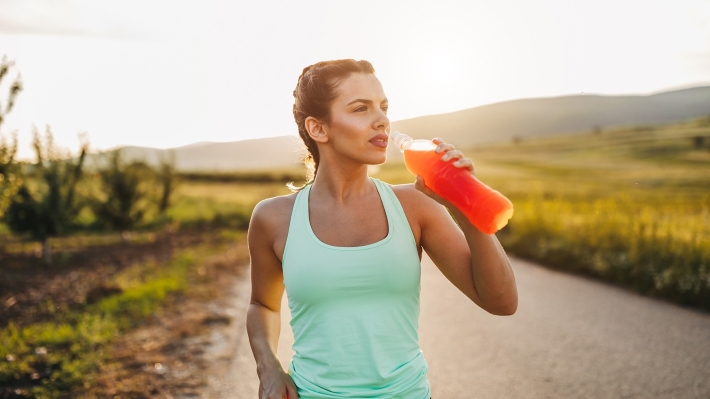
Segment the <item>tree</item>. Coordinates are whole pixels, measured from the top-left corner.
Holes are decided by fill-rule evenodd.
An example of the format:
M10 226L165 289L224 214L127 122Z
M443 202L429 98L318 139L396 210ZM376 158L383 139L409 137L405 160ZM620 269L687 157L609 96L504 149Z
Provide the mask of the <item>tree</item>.
M6 141L4 136L0 135L0 176L4 176L14 170L16 166L14 158L16 154L17 150L17 137L16 133L13 133L11 142ZM5 179L0 178L0 182Z
M22 179L18 175L19 169L19 165L15 162L14 157L17 151L17 135L13 133L13 138L11 142L6 141L5 137L0 134L0 218L2 218L4 211L10 203L10 199L17 191L17 186L22 183Z
M35 127L33 144L38 162L33 167L39 187L33 191L28 186L26 180L19 185L18 191L12 198L4 218L11 230L17 233L30 233L32 238L43 243L43 256L46 264L51 265L51 250L49 239L66 232L71 225L81 208L75 198L76 187L82 176L82 170L88 146L88 141L82 142L80 156L74 160L70 159L69 154L60 150L55 146L50 128L47 125L44 143Z
M17 152L17 133L13 132L11 140L8 142L0 130L0 217L2 217L4 211L10 202L10 198L15 194L18 183L22 181L17 174L19 168L14 158ZM23 88L20 74L18 72L9 89L8 99L5 104L0 103L0 128L1 128L6 116L12 109L15 103L16 98ZM0 86L5 78L9 76L14 66L13 62L8 61L4 56L0 63Z
M116 149L110 156L109 164L98 172L101 182L102 190L106 195L105 199L94 201L93 208L96 217L102 222L113 228L122 232L125 240L127 231L140 222L145 214L145 204L142 200L147 197L147 192L142 183L148 183L151 178L151 170L145 163L134 161L127 163L122 160L121 151Z
M16 77L11 85L7 102L4 106L0 102L0 127L3 124L5 117L13 108L17 96L23 89L21 77L18 73ZM0 61L0 83L10 72L10 71L14 66L14 62L6 60L8 59L4 55L2 61Z
M160 198L158 202L158 208L160 215L164 215L170 205L170 198L176 187L177 182L175 168L175 152L171 149L166 157L161 159L160 165L158 166L157 175L156 174L160 187Z

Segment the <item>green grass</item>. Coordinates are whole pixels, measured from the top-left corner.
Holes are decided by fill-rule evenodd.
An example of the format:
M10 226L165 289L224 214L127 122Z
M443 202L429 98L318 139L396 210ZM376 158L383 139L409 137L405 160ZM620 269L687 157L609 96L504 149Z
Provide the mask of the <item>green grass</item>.
M241 183L283 183L294 182L301 185L305 180L305 168L293 168L291 169L264 171L244 171L222 172L184 172L179 174L179 178L183 181L196 182Z
M565 135L507 144L487 145L463 151L476 165L477 177L512 200L516 212L508 225L498 235L508 252L562 270L590 275L630 288L641 293L662 297L675 302L710 310L710 127L704 119L674 125L610 130L599 134ZM376 176L391 183L412 182L413 178L401 165L385 164ZM704 148L695 148L692 139L695 135L707 137Z
M64 251L69 251L76 250L98 246L105 246L122 244L124 240L119 232L92 232L88 234L85 232L80 232L72 235L56 237L50 239L51 248L54 250L60 249ZM7 254L12 254L31 253L37 251L41 251L41 245L39 242L29 241L20 237L8 237L0 247L0 251ZM131 233L128 243L135 244L150 243L155 241L156 237L156 233L151 231L140 231Z
M290 193L283 182L256 183L246 182L185 182L179 186L174 204L168 211L168 217L182 226L188 226L196 224L209 223L220 226L238 228L246 228L251 217L252 210L259 201L266 198Z
M516 209L516 213L508 228L498 234L506 248L517 255L540 261L549 266L564 270L588 274L632 288L637 292L660 296L682 304L710 309L710 214L706 200L697 203L645 203L626 195L589 201L560 196L549 198L532 195L513 199Z
M18 327L12 324L0 331L0 385L19 389L20 397L51 398L66 397L75 387L91 385L92 379L100 364L107 360L106 344L123 332L139 324L149 316L160 310L169 295L184 291L188 288L189 277L197 263L214 252L215 248L207 245L184 250L164 265L150 262L127 268L115 278L115 282L122 288L122 292L78 309L59 309L53 321Z

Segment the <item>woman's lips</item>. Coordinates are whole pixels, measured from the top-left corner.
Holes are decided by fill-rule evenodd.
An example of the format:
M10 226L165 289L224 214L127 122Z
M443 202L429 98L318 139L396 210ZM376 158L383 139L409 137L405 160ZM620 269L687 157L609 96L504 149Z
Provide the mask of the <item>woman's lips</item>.
M388 144L388 139L386 135L380 134L371 139L369 142L378 147L382 148L386 148Z

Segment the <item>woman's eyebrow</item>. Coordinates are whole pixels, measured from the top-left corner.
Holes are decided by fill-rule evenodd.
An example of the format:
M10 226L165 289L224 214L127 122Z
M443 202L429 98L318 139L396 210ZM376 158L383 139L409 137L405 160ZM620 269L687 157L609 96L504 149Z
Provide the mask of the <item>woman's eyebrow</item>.
M372 104L373 102L372 100L364 99L356 99L345 105L348 106L357 102L361 102L367 104ZM385 99L380 103L383 104L388 104L388 100L386 99Z

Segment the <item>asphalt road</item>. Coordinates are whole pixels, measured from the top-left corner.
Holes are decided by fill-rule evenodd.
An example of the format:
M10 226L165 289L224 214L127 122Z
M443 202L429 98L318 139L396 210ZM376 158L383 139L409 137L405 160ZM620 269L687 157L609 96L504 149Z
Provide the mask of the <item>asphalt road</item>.
M433 397L438 399L511 398L710 398L710 315L639 296L622 289L584 278L553 271L525 261L512 259L518 285L520 302L516 315L504 317L490 315L471 302L443 277L425 255L422 265L420 336L421 347L429 364L429 379L432 385ZM214 381L210 396L230 399L257 398L258 380L246 333L236 334L234 360L220 381ZM278 356L285 368L292 354L288 307L284 299L283 327ZM248 297L248 284L244 288L236 306L245 310Z

